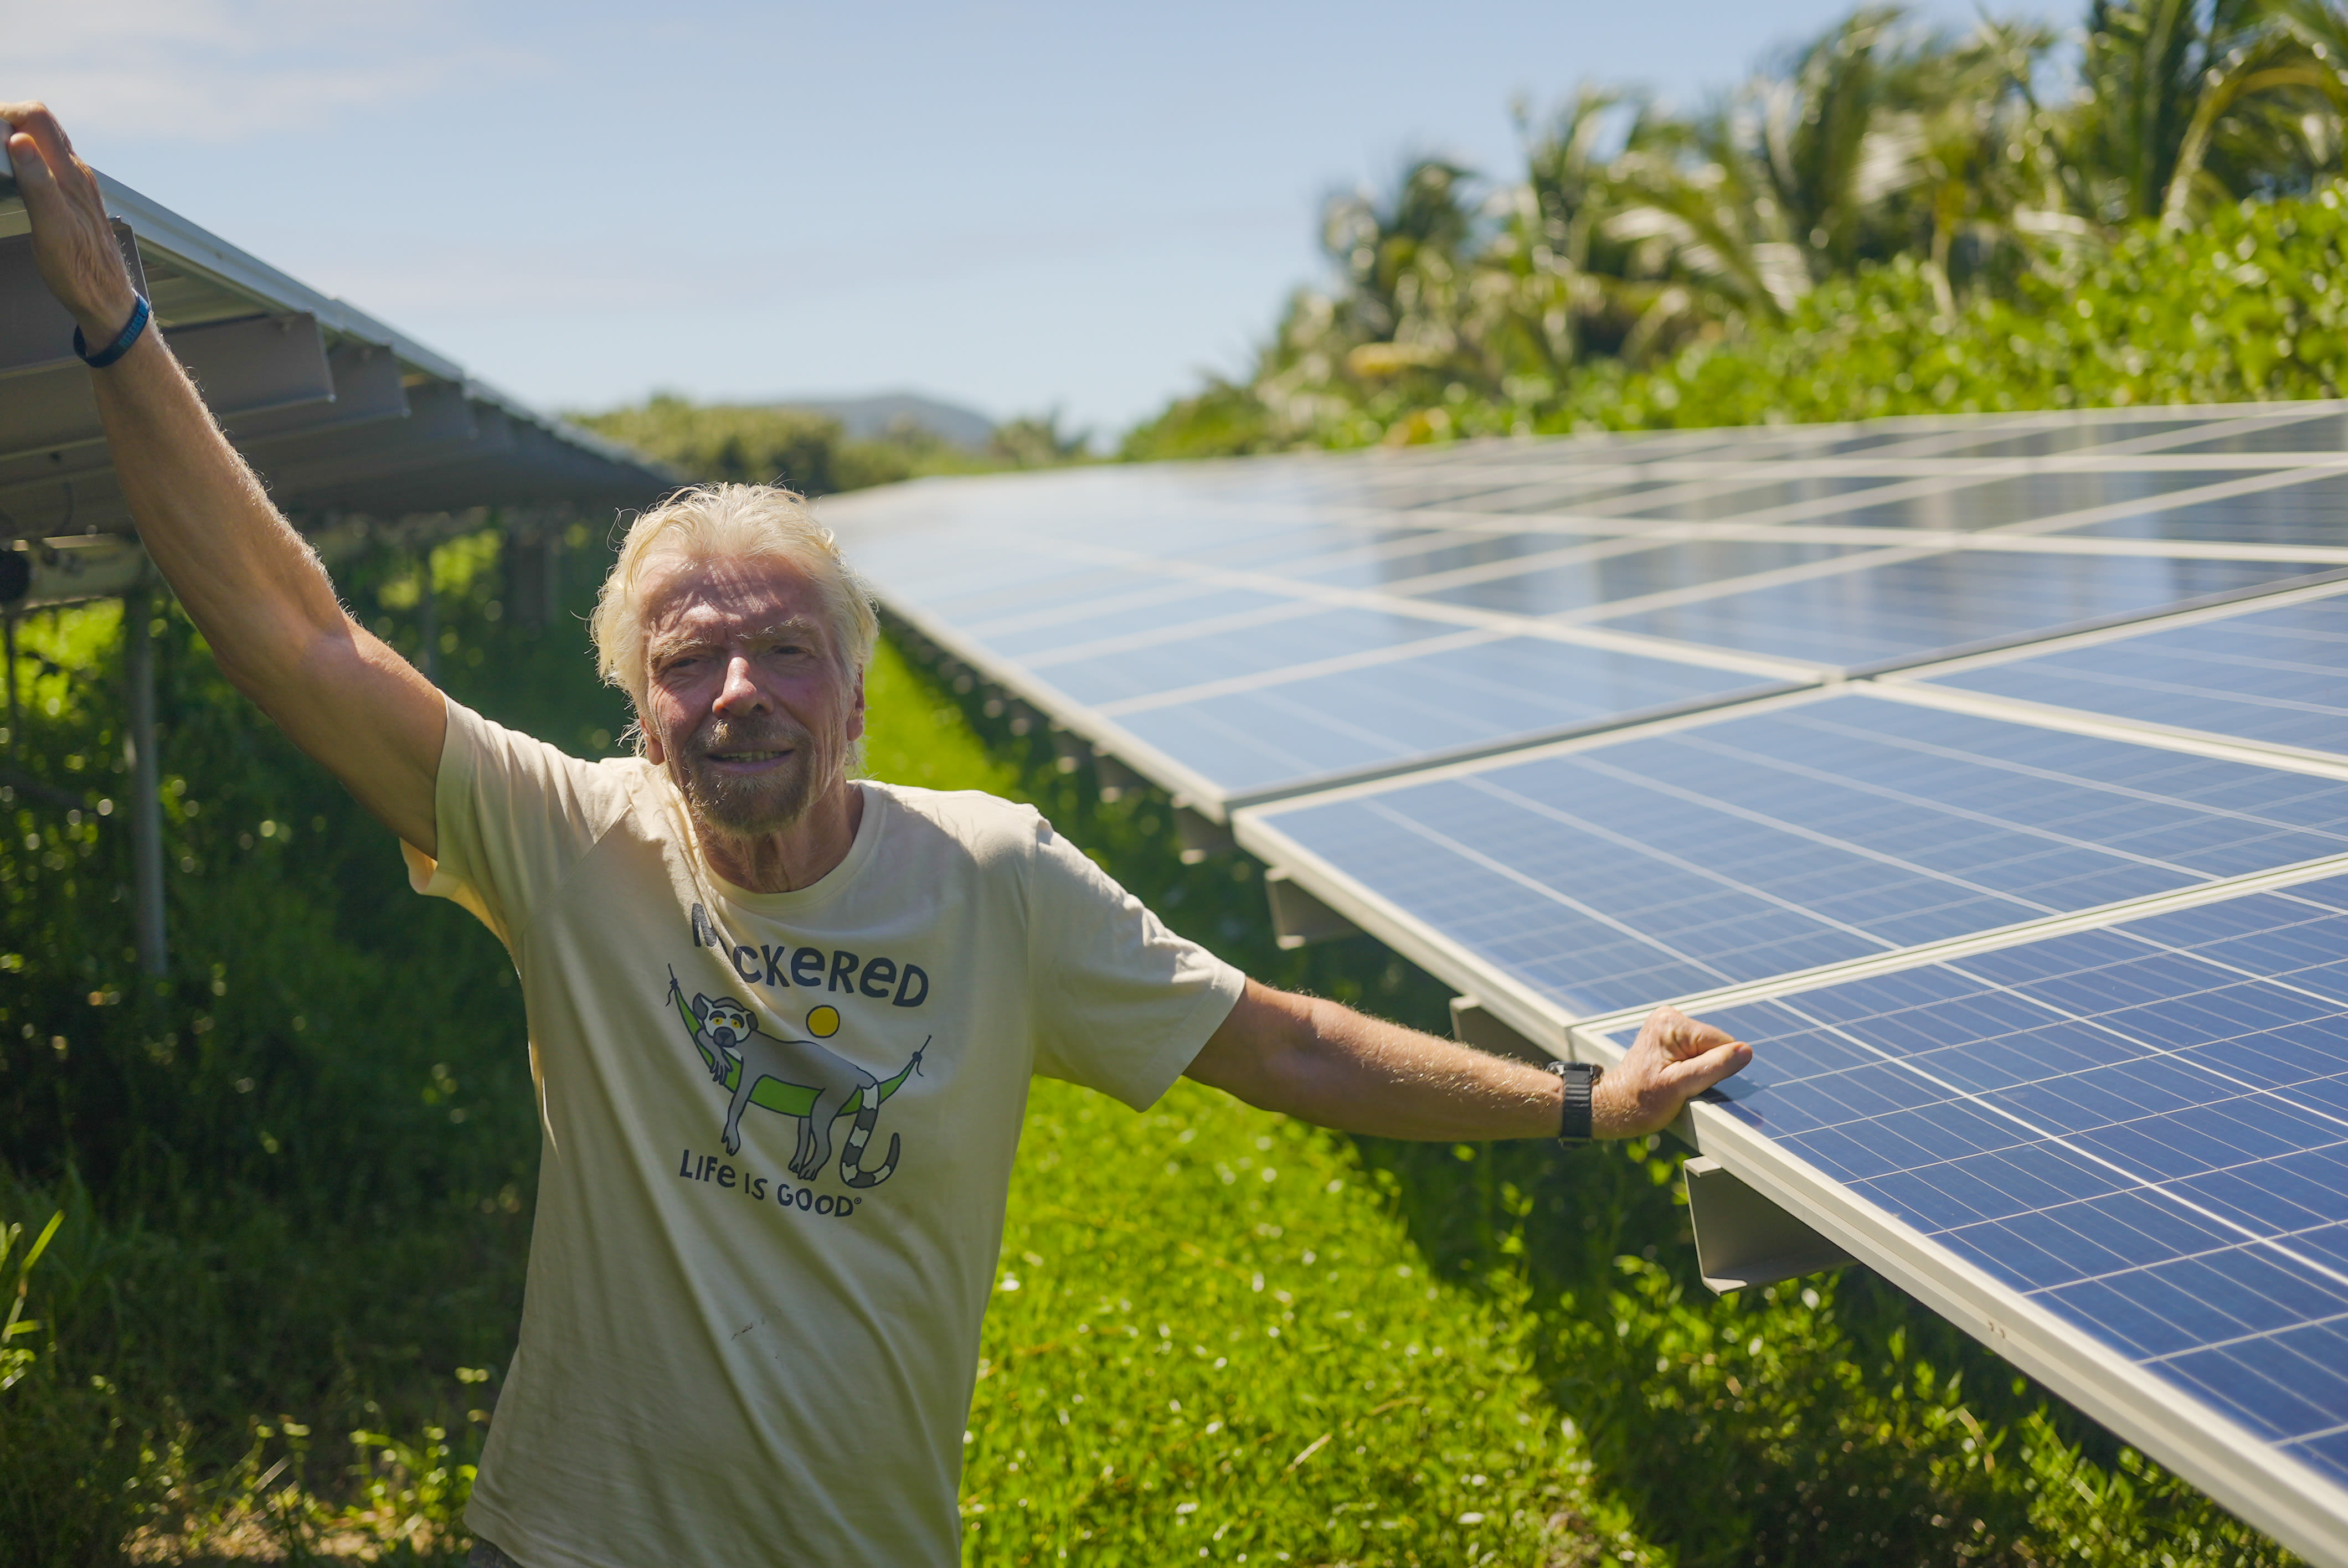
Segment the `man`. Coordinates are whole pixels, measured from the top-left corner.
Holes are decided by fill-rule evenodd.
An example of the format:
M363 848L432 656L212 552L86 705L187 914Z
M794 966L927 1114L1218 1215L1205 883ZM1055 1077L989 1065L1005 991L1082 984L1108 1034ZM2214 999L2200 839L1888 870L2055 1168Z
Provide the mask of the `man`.
M44 108L0 106L43 276L79 324L119 475L146 546L232 681L402 839L417 889L464 902L506 943L523 981L543 1123L542 1173L522 1331L469 1514L487 1563L634 1568L670 1563L945 1564L957 1561L960 1447L1027 1081L1036 1071L1079 1081L1145 1107L1182 1073L1262 1106L1350 1131L1448 1141L1558 1135L1631 1136L1663 1127L1694 1094L1743 1067L1749 1049L1663 1009L1622 1065L1592 1086L1259 985L1167 930L1025 806L852 780L876 626L868 593L795 497L757 486L685 492L634 522L604 589L592 627L602 671L635 704L642 756L587 764L456 706L344 612L317 562L221 436L151 325L109 239L98 187Z

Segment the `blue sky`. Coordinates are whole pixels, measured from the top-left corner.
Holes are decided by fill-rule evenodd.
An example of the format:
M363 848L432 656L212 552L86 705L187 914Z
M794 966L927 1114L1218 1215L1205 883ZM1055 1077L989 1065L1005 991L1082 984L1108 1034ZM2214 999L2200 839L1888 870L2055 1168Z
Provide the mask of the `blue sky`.
M664 386L709 399L920 389L1003 416L1059 406L1075 424L1121 429L1213 370L1241 368L1291 288L1316 275L1315 212L1329 190L1384 179L1410 150L1441 151L1501 174L1519 159L1511 103L1553 106L1584 77L1643 85L1689 103L1846 12L1830 0L1393 3L830 5L403 3L335 7L297 0L0 0L0 97L46 97L92 162L302 279L347 297L532 402L601 407ZM2085 5L2018 0L1999 10L2071 26ZM1931 0L1921 12L1962 27L1972 6Z

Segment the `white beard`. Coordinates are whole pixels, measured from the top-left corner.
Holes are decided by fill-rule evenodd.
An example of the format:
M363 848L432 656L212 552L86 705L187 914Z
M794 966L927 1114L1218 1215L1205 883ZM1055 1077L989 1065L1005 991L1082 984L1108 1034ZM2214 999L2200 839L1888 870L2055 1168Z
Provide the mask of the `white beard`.
M696 822L707 830L736 839L758 839L791 827L805 816L828 779L820 775L815 736L788 721L775 720L757 725L737 725L713 719L683 745L668 747L682 791ZM782 764L753 777L727 774L710 765L710 753L787 750L789 755Z

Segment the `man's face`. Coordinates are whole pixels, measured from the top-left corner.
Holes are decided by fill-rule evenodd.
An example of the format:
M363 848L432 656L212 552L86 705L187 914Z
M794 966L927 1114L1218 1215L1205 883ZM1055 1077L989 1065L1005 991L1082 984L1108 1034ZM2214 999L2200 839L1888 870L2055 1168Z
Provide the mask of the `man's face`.
M859 672L847 669L832 641L814 584L791 563L777 560L679 560L655 562L647 576L647 689L643 718L650 760L669 769L699 823L736 838L761 837L795 825L816 800L842 779L853 743L863 733L864 702Z

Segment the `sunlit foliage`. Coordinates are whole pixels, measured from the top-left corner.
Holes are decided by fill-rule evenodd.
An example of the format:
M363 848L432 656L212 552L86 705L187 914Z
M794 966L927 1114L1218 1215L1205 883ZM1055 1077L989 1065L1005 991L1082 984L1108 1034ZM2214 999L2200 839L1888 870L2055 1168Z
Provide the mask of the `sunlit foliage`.
M2013 333L2039 336L2041 313L2080 276L2137 269L2139 302L2161 311L2207 281L2182 267L2207 252L2181 243L2170 272L2145 272L2139 263L2256 205L2305 200L2341 173L2348 15L2335 0L2095 0L2074 33L1985 18L1966 34L1941 32L1895 6L1866 7L1694 114L1675 114L1622 90L1586 86L1547 118L1527 115L1522 169L1491 180L1439 159L1406 165L1389 191L1333 197L1323 224L1331 282L1295 295L1246 382L1211 385L1129 435L1128 457L1189 456L1303 446L1395 444L1657 420L1651 402L1635 421L1612 414L1621 380L1717 350L1781 354L1787 343L1823 343L1817 322L1860 312L1891 349L1928 356L1934 339L1999 316ZM1811 374L1844 384L1836 395L1754 406L1739 417L1804 418L1817 404L1854 401L1871 384L1856 366L1819 352ZM2070 389L2075 402L2171 400L2175 389L2096 375ZM2258 354L2216 378L2252 396L2291 395L2260 383ZM2322 265L2284 233L2278 277ZM1958 392L1900 407L1963 407ZM2027 384L2053 407L2056 388L2039 376Z

